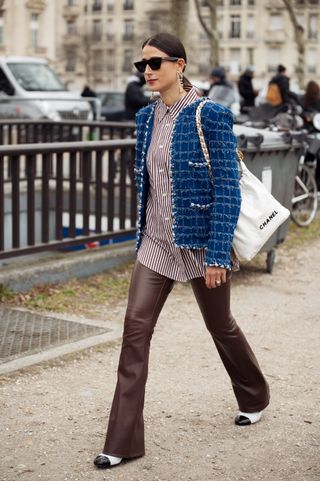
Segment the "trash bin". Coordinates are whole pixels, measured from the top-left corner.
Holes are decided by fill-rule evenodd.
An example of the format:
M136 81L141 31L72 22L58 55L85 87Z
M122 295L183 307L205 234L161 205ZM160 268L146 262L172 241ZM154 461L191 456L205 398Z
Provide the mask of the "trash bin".
M238 146L244 154L246 165L251 172L258 177L277 200L291 211L291 202L294 191L295 176L299 165L299 160L304 148L304 141L302 133L279 132L275 132L243 126L244 125L234 125L234 131L238 141ZM275 248L279 243L283 242L287 234L290 218L286 222L281 225L263 247L260 252L267 252L267 258L266 262L267 270L271 274L275 258Z

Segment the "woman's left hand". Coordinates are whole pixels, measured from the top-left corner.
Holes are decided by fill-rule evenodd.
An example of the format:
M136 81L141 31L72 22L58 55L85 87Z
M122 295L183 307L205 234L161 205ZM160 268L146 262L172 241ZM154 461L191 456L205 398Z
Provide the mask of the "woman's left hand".
M206 287L210 289L213 288L219 287L224 283L226 282L226 269L221 267L209 266L210 267L206 267L206 272L205 279Z

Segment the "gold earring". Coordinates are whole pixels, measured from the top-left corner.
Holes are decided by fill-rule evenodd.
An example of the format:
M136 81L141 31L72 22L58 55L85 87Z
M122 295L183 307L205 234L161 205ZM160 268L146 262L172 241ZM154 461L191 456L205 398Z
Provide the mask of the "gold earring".
M183 80L183 73L178 71L177 72L177 78L179 86L179 94L180 94L184 93Z

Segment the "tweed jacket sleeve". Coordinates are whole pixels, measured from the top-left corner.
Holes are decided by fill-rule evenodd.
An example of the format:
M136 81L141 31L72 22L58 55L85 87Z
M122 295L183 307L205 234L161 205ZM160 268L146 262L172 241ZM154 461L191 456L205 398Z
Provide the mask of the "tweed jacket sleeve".
M205 262L207 266L219 266L230 268L230 256L235 226L236 226L240 210L241 199L239 181L237 154L237 140L233 132L233 118L230 110L212 102L207 102L202 110L202 122L203 130L210 157L213 176L213 203L210 221L210 232L207 246Z

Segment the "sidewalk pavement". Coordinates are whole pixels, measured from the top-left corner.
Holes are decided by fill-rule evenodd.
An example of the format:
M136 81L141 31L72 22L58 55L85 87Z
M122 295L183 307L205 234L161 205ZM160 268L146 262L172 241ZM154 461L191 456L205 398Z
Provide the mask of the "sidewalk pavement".
M49 251L19 257L0 260L0 284L17 292L26 291L37 285L42 284L60 282L65 282L73 278L87 277L101 272L107 269L111 269L132 260L135 254L135 245L133 240L109 245L98 249L91 249L67 252Z
M188 285L176 285L161 315L153 337L145 409L146 435L146 456L108 471L97 471L92 464L93 457L102 449L110 405L115 385L120 339L50 363L46 363L11 376L2 376L0 390L1 444L0 481L101 481L262 481L315 481L320 479L319 447L320 443L320 397L319 382L320 364L319 333L320 238L303 248L298 248L289 254L279 249L278 260L272 275L251 268L235 275L232 299L232 310L253 348L270 385L271 403L260 422L250 427L237 427L232 423L237 408L229 380L205 327ZM105 327L114 322L121 326L126 303L120 302L116 318L109 319L106 311Z

